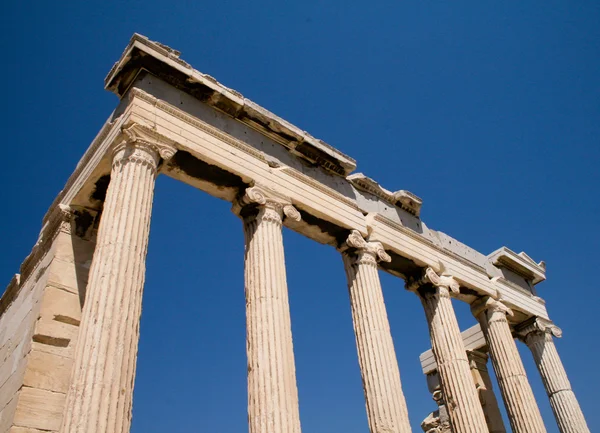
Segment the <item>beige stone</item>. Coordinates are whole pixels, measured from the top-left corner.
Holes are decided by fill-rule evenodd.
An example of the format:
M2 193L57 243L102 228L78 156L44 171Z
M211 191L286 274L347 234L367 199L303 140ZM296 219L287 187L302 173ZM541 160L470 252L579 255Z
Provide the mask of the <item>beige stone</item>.
M484 413L489 431L489 433L506 433L506 431L498 403L492 385L487 366L488 357L487 353L475 350L468 350L467 355L470 364L473 380L475 384Z
M518 327L518 332L532 352L534 360L542 378L547 393L558 425L561 433L590 433L589 428L572 388L561 360L556 349L553 338L562 336L562 331L551 322L538 318L532 318Z
M13 424L15 412L17 407L18 399L18 393L11 393L11 397L6 404L0 410L0 432L7 432Z
M177 150L169 143L155 141L133 125L123 131L126 139L114 149L112 172L98 234L96 250L92 263L73 370L73 379L69 390L63 429L64 433L128 432L130 427L133 386L135 370L147 247L156 170L161 157L169 159Z
M9 431L9 433L46 433L49 431L47 430L42 430L29 428L17 427L12 427Z
M439 375L437 371L432 371L427 374L427 381L428 389L432 394L432 398L438 406L438 409L432 412L422 421L421 426L422 430L426 433L452 433L452 430L448 413L448 408L441 387Z
M17 407L14 420L14 425L20 427L34 428L44 430L57 431L60 427L63 413L65 394L49 391L26 387L23 387L19 394Z
M71 262L59 259L53 260L53 262L48 272L48 282L54 286L75 294L78 295L80 290L86 287L88 280L88 273L89 269L82 265L75 264Z
M247 330L248 386L248 417L250 433L301 433L300 421L287 287L282 234L282 217L299 220L300 216L290 203L264 189L253 187L246 190L244 195L236 204L233 210L243 219L245 238L245 286Z
M81 319L81 303L79 295L56 287L48 286L45 290L40 312L40 316L62 323L71 324L77 327Z
M32 393L50 392L39 388L69 389L62 433L126 433L129 429L147 245L155 176L160 172L230 202L244 221L247 251L245 273L247 308L249 422L251 433L299 433L300 425L281 229L282 224L317 242L341 248L351 230L370 245L379 245L393 260L380 263L381 268L407 281L421 295L441 379L440 390L456 433L485 431L485 420L469 370L465 347L476 348L462 343L449 293L470 304L483 297L500 298L514 313L513 324L536 318L550 320L543 300L536 295L534 286L546 278L545 264L504 247L486 255L443 233L430 228L420 218L423 202L417 195L397 187L390 191L365 174L351 174L357 163L350 157L188 65L175 50L136 34L107 76L105 86L122 100L98 133L45 216L39 238L0 301L0 383L6 408L0 412L0 433L13 427L43 429L15 425L16 419L38 419L39 425L59 422ZM345 253L358 352L371 431L408 431L408 419L376 269L348 259L363 254ZM556 355L540 355L541 342L532 348L562 429L567 421L583 426ZM27 399L17 415L14 410L23 382L40 388L25 387ZM506 325L485 333L508 339ZM74 359L73 374L67 379L68 359ZM61 366L46 370L42 358ZM274 354L265 353L265 340L275 348ZM551 354L554 347L544 340L544 353ZM369 328L366 317L377 319L377 327ZM424 279L412 279L426 268ZM497 361L503 354L491 352ZM265 385L276 390L267 394Z
M3 377L4 381L0 387L0 409L5 407L16 395L18 391L23 384L25 371L26 371L28 359L23 356L18 363L15 369L5 376Z
M442 391L454 433L487 432L487 426L484 414L472 379L468 360L455 314L451 302L450 294L459 292L459 283L450 276L440 276L431 268L427 268L420 279L407 282L407 289L416 292L422 301L429 327L432 346L432 350L436 358Z
M23 383L26 386L43 390L47 390L66 394L67 393L73 360L53 354L41 352L33 349L28 358L28 362Z
M380 243L366 242L358 231L354 230L348 237L343 253L343 259L347 277L354 328L369 423L371 433L387 432L392 433L409 433L411 430L405 398L402 389L399 370L390 329L376 262L380 260L389 262L391 260Z
M473 313L480 323L488 345L493 365L511 425L513 433L545 433L546 431L538 406L527 378L525 370L506 318L507 314L513 314L511 310L499 301L488 297L480 300L471 305Z

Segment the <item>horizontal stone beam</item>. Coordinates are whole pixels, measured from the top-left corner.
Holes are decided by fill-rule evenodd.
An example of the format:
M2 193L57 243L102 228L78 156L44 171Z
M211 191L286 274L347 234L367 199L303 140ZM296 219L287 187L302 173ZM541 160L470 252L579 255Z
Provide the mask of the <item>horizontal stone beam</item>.
M108 155L110 147L121 137L123 126L138 124L176 144L178 151L172 159L159 167L161 172L225 200L232 201L240 190L254 184L262 184L289 198L301 215L300 223L289 222L292 229L318 242L338 247L352 229L381 243L393 259L382 268L395 275L408 277L429 266L454 277L461 285L460 299L471 303L478 296L500 296L516 313L515 324L533 316L548 318L544 302L533 292L533 284L545 279L545 266L536 263L523 253L517 255L506 248L499 250L502 254L484 255L441 232L430 229L420 218L421 201L416 195L404 190L389 191L365 175L348 175L355 166L355 161L323 142L306 145L309 135L185 63L176 51L136 34L125 52L107 77L106 87L119 95L121 102L83 157L54 204L74 205L100 209L109 173ZM173 82L174 77L186 78L180 82Z
M482 331L479 324L477 324L470 328L469 328L461 333L464 345L466 350L477 350L486 346L486 342ZM424 374L428 374L437 370L437 365L432 351L431 349L422 353L419 357L422 369Z

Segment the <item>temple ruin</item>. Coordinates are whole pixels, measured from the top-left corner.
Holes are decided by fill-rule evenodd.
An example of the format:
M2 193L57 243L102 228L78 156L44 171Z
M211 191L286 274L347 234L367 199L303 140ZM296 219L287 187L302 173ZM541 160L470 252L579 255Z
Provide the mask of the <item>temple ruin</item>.
M427 433L498 433L507 431L498 408L502 399L513 433L544 433L546 429L515 343L520 339L531 349L561 433L590 433L553 341L561 332L548 316L544 300L536 295L535 286L545 279L545 264L504 247L485 255L438 231L431 230L420 218L422 199L407 190L390 191L356 170L355 160L191 67L175 50L136 34L106 78L105 88L119 96L120 102L89 147L44 218L39 239L0 299L0 433L126 433L130 430L145 264L156 175L164 174L233 204L231 209L241 220L245 237L245 290L247 315L248 415L250 433L301 433L282 236L283 226L338 250L345 268L370 433L410 433L411 428L378 272L382 270L404 280L404 286L421 300L430 331L431 349L420 357L437 409L422 424ZM468 303L479 324L461 334L450 298ZM488 357L498 379L499 395L495 395L488 373Z

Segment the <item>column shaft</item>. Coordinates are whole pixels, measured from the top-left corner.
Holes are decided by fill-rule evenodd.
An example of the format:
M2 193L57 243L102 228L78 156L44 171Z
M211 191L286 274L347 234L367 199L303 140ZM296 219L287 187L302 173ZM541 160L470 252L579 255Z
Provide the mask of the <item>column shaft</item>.
M487 367L488 354L473 350L469 350L467 354L470 364L473 378L485 416L488 427L490 433L506 433L505 427L489 374Z
M484 414L475 389L465 349L452 305L449 293L446 288L439 288L435 291L422 293L421 298L429 326L432 348L436 361L440 378L442 391L445 399L452 428L454 433L469 433L488 432Z
M513 433L545 433L546 430L532 390L527 378L526 373L508 323L506 315L512 313L509 309L499 302L490 298L486 298L473 304L473 311L480 323L489 349L493 365L511 425Z
M526 336L525 341L532 353L538 369L540 373L561 433L589 433L590 431L575 395L572 390L571 385L554 343L552 333L543 331L533 331Z
M268 204L259 206L257 213L243 217L246 244L245 253L245 285L247 329L248 386L248 412L250 433L301 433L300 420L288 296L282 234L282 208Z
M156 172L159 155L157 151L145 145L120 145L114 153L111 181L108 188L89 277L72 376L71 386L68 394L62 432L68 433L123 433L130 431L132 399L139 334L139 324L145 272L145 263Z
M342 254L347 277L354 329L368 417L369 425L371 433L411 433L406 402L402 389L399 370L390 329L377 267L377 259L390 260L380 243L366 242L358 231L353 231L346 244L356 249Z

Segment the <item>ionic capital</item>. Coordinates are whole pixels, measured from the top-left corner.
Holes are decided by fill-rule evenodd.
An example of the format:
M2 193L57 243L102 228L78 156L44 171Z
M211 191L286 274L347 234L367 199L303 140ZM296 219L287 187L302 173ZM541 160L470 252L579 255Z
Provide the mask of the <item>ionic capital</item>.
M261 186L256 185L246 189L241 197L233 202L232 209L234 213L242 218L249 216L261 215L265 218L275 219L280 223L284 217L297 222L301 220L301 216L297 209L293 206L289 200L275 192Z
M562 330L551 321L538 317L533 317L516 326L515 329L516 334L526 343L533 337L547 337L551 338L553 336L558 338L562 337Z
M113 165L127 161L136 161L144 163L156 168L161 158L165 161L171 159L177 150L176 146L174 141L166 137L147 126L133 122L122 127L122 140L112 149Z
M450 296L450 294L458 294L460 290L460 285L452 276L444 275L438 275L433 268L429 267L424 270L423 274L419 279L411 278L407 280L406 285L407 290L416 292L423 286L430 284L437 288L440 294L444 296Z
M385 251L383 245L379 242L372 242L366 241L358 230L352 230L350 234L346 240L345 244L341 249L343 253L348 253L350 249L353 249L356 253L358 261L376 265L378 261L390 262L391 258Z
M471 310L473 315L477 318L483 313L487 311L491 313L500 313L506 316L514 316L514 312L502 302L489 296L485 296L475 301L471 304Z

